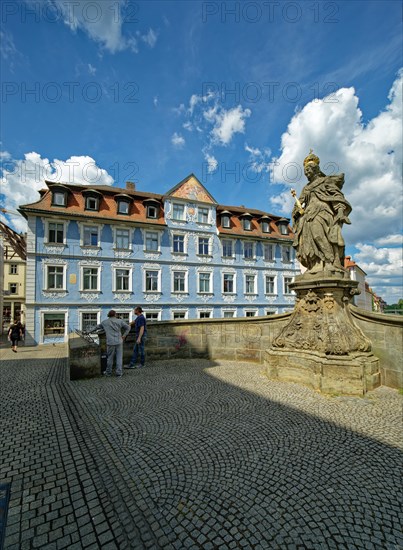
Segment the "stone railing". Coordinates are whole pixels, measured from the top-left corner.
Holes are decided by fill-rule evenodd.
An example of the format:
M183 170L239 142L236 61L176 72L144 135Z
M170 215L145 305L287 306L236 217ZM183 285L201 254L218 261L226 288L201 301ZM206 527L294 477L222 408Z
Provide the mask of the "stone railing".
M291 313L277 315L252 318L218 319L205 319L170 321L162 321L148 324L148 337L146 345L146 360L199 358L235 360L264 363L264 354L289 319ZM381 371L381 384L395 388L403 388L403 367L401 359L403 355L403 318L398 316L370 313L351 306L351 313L356 323L371 341L374 355L379 358ZM100 335L100 347L88 344L84 339L72 334L69 341L71 379L100 375L100 358L106 349L104 336ZM123 359L125 364L129 362L134 342L134 334L132 330L125 343Z
M403 388L403 317L399 315L389 315L369 312L350 305L352 315L356 323L364 333L372 341L372 353L379 358L381 374L381 384L390 387L399 389Z

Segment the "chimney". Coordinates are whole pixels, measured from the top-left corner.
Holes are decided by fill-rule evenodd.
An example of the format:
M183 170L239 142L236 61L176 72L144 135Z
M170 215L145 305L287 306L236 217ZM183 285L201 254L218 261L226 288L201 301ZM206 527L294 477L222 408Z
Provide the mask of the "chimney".
M134 182L128 181L126 183L126 190L134 192L136 188L136 186Z

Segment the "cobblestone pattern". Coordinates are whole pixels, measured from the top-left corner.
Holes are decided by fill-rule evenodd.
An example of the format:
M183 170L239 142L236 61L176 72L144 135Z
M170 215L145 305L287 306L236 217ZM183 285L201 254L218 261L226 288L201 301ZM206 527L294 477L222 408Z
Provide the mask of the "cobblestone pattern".
M355 548L396 550L403 547L401 532L402 397L394 390L381 387L362 398L325 397L298 385L268 381L259 365L198 360L178 364L167 361L148 365L146 369L126 372L122 379L112 378L67 382L64 348L50 350L40 350L13 358L8 355L0 367L1 397L1 449L0 482L13 482L5 547L12 550L33 548L56 549L62 548L205 549L278 549Z

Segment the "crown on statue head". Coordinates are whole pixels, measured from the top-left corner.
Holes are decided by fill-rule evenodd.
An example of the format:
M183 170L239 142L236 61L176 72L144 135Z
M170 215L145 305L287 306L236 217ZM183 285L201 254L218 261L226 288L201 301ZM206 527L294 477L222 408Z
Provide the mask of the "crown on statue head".
M320 161L319 157L318 157L314 154L312 149L310 149L310 151L308 155L304 160L303 163L304 167L309 163L316 164L314 165L319 165Z

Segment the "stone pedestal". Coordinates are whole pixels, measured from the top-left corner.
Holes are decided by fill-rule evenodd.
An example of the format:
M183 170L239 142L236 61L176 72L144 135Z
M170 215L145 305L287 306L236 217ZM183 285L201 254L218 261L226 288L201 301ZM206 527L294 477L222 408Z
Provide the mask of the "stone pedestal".
M264 358L268 376L272 379L302 383L324 392L362 395L380 384L379 360L371 353L371 343L352 319L349 308L353 295L357 293L358 282L336 277L318 278L309 275L298 277L292 287L297 295L295 308L290 320L266 352Z

